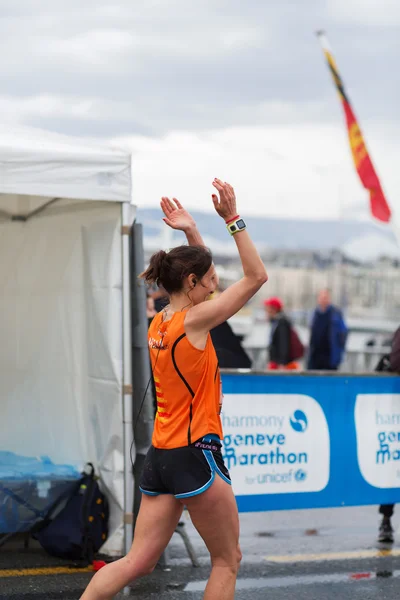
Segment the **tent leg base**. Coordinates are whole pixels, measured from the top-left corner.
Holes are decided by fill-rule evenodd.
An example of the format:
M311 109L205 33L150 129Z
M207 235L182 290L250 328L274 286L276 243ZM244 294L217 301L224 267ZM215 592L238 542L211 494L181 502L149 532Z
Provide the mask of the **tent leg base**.
M179 522L174 532L181 536L190 559L193 567L200 567L200 565L195 552L189 536L185 528L184 522Z
M186 550L191 561L193 567L201 567L197 557L189 536L185 528L185 523L181 521L178 524L175 531L182 539L184 543ZM169 568L170 561L170 557L168 547L167 547L161 556L159 560L158 564L161 568L165 569Z

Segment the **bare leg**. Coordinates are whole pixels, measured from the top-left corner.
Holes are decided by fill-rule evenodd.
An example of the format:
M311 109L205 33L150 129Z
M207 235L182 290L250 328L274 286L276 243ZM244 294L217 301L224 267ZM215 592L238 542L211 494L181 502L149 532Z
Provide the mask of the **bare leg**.
M197 496L185 499L185 503L191 516L192 521L205 543L211 555L212 571L204 595L204 600L234 600L237 574L241 557L239 542L239 523L237 506L231 486L216 474L214 482L208 490Z
M155 497L143 495L135 530L134 541L128 555L119 560L109 564L102 568L92 579L80 600L110 600L129 583L143 576L152 572L160 556L170 540L180 518L183 508L180 502L170 495L162 495Z

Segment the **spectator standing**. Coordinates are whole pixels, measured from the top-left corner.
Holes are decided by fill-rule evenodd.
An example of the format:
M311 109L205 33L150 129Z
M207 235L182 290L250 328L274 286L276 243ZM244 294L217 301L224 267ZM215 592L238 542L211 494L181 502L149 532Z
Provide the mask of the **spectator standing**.
M240 338L233 331L228 321L225 321L210 331L211 338L217 355L219 366L220 368L241 369L250 369L252 365L251 360L242 346Z
M393 338L391 351L389 355L385 355L379 362L376 371L394 372L400 375L400 326L395 333ZM382 516L382 520L380 524L378 536L378 542L393 543L394 539L391 519L394 513L394 504L386 504L384 505L380 505L379 512Z
M274 370L279 369L294 370L299 368L298 363L294 360L301 357L303 351L302 346L300 352L293 352L293 348L294 334L296 339L296 343L302 345L294 331L290 320L284 312L284 306L282 300L276 297L272 297L264 301L267 317L271 324L269 346L269 360L268 369Z
M228 321L225 321L215 327L210 332L211 338L217 355L218 363L220 368L233 369L250 369L252 365L251 361L241 343L241 339L233 330ZM219 289L209 296L208 300L215 300L223 290Z
M309 347L308 370L337 370L342 360L346 342L348 330L340 310L332 304L329 290L325 289L320 291L318 298L318 304L313 315L311 325L311 331Z
M148 323L148 326L150 326L152 320L157 313L155 306L154 300L151 295L147 295L146 302L146 311Z
M169 302L169 298L167 293L162 286L158 286L155 284L149 287L148 296L152 298L154 302L154 306L156 313L160 312Z

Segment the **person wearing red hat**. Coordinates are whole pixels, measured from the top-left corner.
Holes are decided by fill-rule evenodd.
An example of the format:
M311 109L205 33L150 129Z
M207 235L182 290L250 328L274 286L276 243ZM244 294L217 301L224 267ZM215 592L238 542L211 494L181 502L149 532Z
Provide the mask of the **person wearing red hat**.
M293 339L293 328L289 319L284 312L284 305L281 299L277 297L272 297L265 300L264 304L268 320L271 324L269 350L269 358L268 369L273 370L281 369L290 370L295 370L299 368L298 364L293 358L292 337Z

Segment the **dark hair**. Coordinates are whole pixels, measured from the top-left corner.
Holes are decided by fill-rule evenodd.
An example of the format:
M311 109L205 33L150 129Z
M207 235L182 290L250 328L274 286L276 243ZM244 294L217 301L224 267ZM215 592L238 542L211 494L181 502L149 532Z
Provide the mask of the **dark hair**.
M205 275L212 265L212 254L208 248L201 246L188 246L184 245L171 249L168 253L163 250L156 253L151 257L149 267L140 275L148 284L155 283L163 287L168 294L176 293L182 290L184 279L192 273L200 280Z

